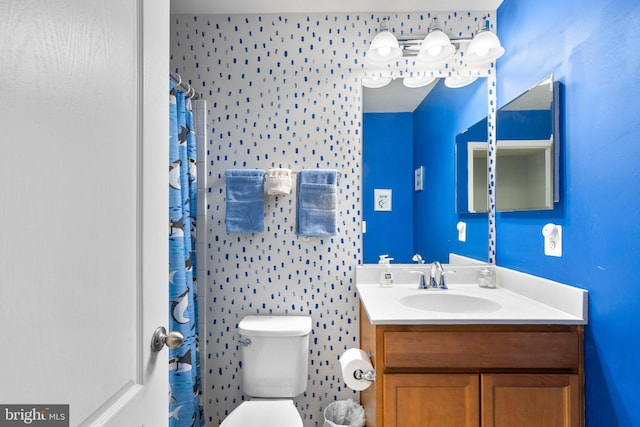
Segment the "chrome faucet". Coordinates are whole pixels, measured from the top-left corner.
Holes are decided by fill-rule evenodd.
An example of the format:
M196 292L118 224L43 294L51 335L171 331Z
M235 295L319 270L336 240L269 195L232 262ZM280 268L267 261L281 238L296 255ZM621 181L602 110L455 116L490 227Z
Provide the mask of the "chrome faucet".
M426 278L426 273L423 271L410 271L410 273L415 274L419 274L420 276L418 287L418 289L435 289L437 288L445 290L448 289L445 279L445 275L449 273L454 273L454 270L445 270L442 266L440 262L435 261L430 265L429 277L428 282Z
M435 260L431 265L430 273L430 277L429 281L430 283L429 287L433 288L448 289L445 280L445 274L449 272L444 270L440 262Z

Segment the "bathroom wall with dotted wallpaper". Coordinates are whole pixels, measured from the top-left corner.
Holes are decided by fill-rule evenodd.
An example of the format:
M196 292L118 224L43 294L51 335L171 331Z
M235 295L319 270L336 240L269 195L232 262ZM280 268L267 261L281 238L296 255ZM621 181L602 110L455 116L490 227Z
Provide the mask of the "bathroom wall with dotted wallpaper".
M202 318L201 342L204 407L208 426L217 426L242 400L237 324L247 314L285 314L308 315L314 320L310 341L309 379L306 393L294 400L306 427L322 427L324 407L335 400L358 397L357 393L346 388L340 374L339 357L347 348L357 347L359 339L359 308L355 285L355 266L362 260L361 218L362 91L359 80L366 49L383 16L388 16L394 33L425 32L432 16L436 16L452 35L470 34L485 13L437 13L389 14L373 14L197 15L172 15L171 71L178 72L207 98L208 112L206 230L206 274L199 283ZM252 234L228 234L225 230L225 171L232 168L267 169L272 167L338 169L342 174L339 184L339 235L331 238L300 238L295 233L295 195L267 197L265 204L265 232Z

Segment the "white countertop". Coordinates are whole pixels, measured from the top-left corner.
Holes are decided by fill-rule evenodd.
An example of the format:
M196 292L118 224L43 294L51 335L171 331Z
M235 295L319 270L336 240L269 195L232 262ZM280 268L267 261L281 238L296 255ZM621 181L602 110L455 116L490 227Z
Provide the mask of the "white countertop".
M409 270L421 270L426 267L409 265L393 265L394 276L399 278L393 287L380 287L378 278L381 268L376 265L357 266L356 281L357 290L364 308L372 324L497 324L557 324L574 325L587 323L587 294L585 290L506 269L497 268L498 288L494 289L481 288L471 280L479 267L475 266L450 266L458 271L450 276L447 290L433 289L417 289L418 275L407 275ZM454 294L486 299L496 303L493 309L482 312L451 312L433 311L409 307L399 300L420 295L435 295L444 293L450 295Z

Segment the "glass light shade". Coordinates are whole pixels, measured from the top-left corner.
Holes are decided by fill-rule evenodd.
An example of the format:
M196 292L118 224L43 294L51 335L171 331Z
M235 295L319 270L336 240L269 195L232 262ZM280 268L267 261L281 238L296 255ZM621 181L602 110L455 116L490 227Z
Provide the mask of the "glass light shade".
M425 86L431 83L437 79L435 77L427 76L423 76L421 77L407 77L403 79L403 86L410 88L417 88Z
M504 54L504 50L497 36L493 32L486 30L488 31L482 31L475 36L469 45L464 57L464 61L469 64L487 64L499 58Z
M436 64L444 62L451 58L455 52L455 48L451 43L449 38L445 33L440 30L433 30L424 39L421 45L417 58L421 62L425 64Z
M374 37L366 56L367 60L377 64L389 64L394 62L401 58L403 54L396 37L390 31L382 31Z
M460 76L454 75L446 78L444 83L446 87L453 88L459 88L467 86L477 80L477 76Z
M383 87L387 85L391 82L392 78L391 77L371 76L366 76L362 78L362 86L369 88L379 88Z

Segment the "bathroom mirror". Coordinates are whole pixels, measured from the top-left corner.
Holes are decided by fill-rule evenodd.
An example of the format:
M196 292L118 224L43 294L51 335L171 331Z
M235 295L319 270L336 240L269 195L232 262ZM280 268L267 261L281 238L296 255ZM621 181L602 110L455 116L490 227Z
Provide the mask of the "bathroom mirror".
M508 211L551 210L559 199L559 151L560 147L559 132L559 86L551 75L498 110L496 117L497 146L495 171L496 211ZM456 213L487 213L487 119L485 118L456 136Z
M455 221L450 229L447 225L454 215L454 202L453 191L455 178L453 139L462 126L487 115L487 78L482 78L463 88L447 88L441 79L427 95L427 104L416 110L425 97L425 93L407 109L392 108L389 104L398 103L403 91L412 90L404 87L401 80L388 84L395 91L388 95L384 107L390 106L388 111L370 110L365 107L363 119L363 218L366 222L366 232L363 236L363 262L375 264L379 255L388 254L395 258L394 263L411 263L412 255L419 252L431 261L436 260L447 262L449 252L463 252L469 256L483 260L488 242L488 234L482 220L471 222L469 229L469 243L463 247L444 235L455 228ZM389 212L375 212L374 189L393 189L393 209ZM439 211L423 212L430 207L429 197L436 194L446 208ZM423 191L415 190L416 166L423 166ZM431 233L435 230L443 243L432 244L434 240L423 238ZM364 89L363 103L366 104L370 93L380 89ZM426 215L430 217L430 221L415 221Z

